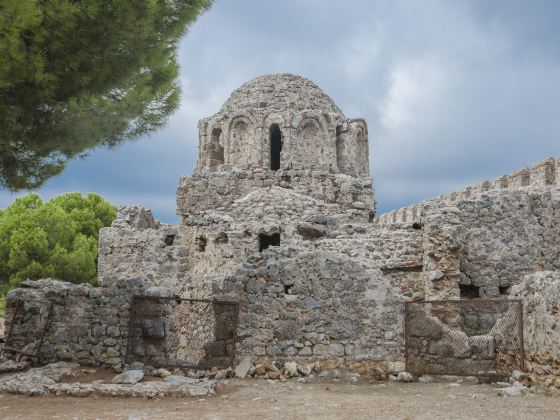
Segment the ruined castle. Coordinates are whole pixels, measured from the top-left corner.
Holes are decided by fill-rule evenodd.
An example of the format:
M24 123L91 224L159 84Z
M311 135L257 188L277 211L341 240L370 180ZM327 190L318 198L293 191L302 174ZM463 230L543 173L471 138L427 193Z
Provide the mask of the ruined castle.
M404 302L417 300L520 298L525 302L525 358L527 370L560 376L560 335L557 310L560 291L560 159L549 158L527 169L380 216L376 215L373 186L369 171L367 123L362 118L347 118L330 97L309 80L288 73L255 78L234 91L218 113L199 122L199 158L193 174L180 179L177 196L178 225L159 224L148 209L137 206L122 206L113 225L100 231L98 272L100 288L48 281L28 282L8 296L12 298L30 293L55 300L54 315L42 351L44 359L64 359L121 367L126 345L130 294L161 293L188 298L226 299L238 302L240 309L235 348L237 357L250 357L253 361L316 360L327 366L363 371L386 362L404 360ZM476 343L466 340L461 351L474 355Z

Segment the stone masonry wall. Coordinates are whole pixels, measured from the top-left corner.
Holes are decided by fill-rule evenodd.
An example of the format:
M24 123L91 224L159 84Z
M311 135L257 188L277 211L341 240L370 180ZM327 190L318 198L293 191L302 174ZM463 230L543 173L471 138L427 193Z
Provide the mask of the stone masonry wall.
M234 274L213 283L214 295L220 298L239 299L240 313L237 350L239 355L249 355L258 362L296 360L301 362L318 361L325 367L348 368L364 372L386 360L402 360L404 329L404 301L412 298L420 281L420 268L421 258L419 254L420 231L398 231L370 232L334 240L325 239L288 247L272 248L247 260ZM380 258L383 254L390 256L387 260Z
M238 171L218 172L207 174L197 174L180 178L180 184L177 190L177 214L185 217L191 214L199 214L207 210L230 207L234 201L241 198L254 191L267 187L276 186L329 203L336 204L349 208L368 209L375 212L375 202L373 196L373 188L371 178L367 177L353 177L342 174L334 174L327 171L314 171L299 169L295 169L272 171L263 169L252 171Z
M98 276L99 284L104 286L107 279L143 277L146 282L147 286L162 285L173 289L182 279L181 273L186 272L188 251L183 247L179 246L184 239L178 226L162 225L153 219L151 211L140 206L129 206L119 206L116 218L113 222L111 227L103 228L99 232Z
M490 192L482 195L476 200L466 200L458 202L457 206L460 210L459 217L461 229L460 241L460 284L472 284L483 288L482 295L493 297L501 295L508 296L511 286L520 283L525 275L541 270L560 270L560 193L560 189L534 188L529 190L503 191Z
M525 367L533 381L552 389L560 390L560 272L543 271L525 276L524 281L514 288L512 294L516 297L522 299L524 306L524 323Z
M145 282L143 278L114 278L105 280L103 287L93 287L88 284L75 284L48 279L21 282L20 287L9 292L6 298L7 306L14 305L21 298L45 299L53 303L52 313L45 339L39 354L39 362L48 363L62 360L77 362L87 365L102 365L119 370L123 366L128 333L129 307L132 295L145 293Z
M538 271L560 269L560 227L557 222L560 216L560 188L535 188L528 189L492 191L467 199L457 201L452 204L433 203L425 206L421 222L424 233L423 250L426 287L434 293L426 293L431 298L459 298L459 285L476 286L478 295L471 297L496 297L509 294L510 287L519 283L525 275Z
M296 244L304 240L305 235L330 238L354 232L354 223L359 232L366 233L370 213L366 210L352 209L341 211L340 207L298 194L291 190L278 187L258 190L233 203L227 211L220 209L186 217L182 224L173 227L164 225L145 228L128 223L123 227L123 220L127 219L127 208L120 208L119 214L112 227L102 229L100 233L100 249L98 269L101 285L104 278L125 275L144 275L148 285L163 285L182 297L202 298L211 296L211 286L213 279L233 273L247 258L259 252L259 234L280 233L282 245ZM173 241L167 240L174 235Z

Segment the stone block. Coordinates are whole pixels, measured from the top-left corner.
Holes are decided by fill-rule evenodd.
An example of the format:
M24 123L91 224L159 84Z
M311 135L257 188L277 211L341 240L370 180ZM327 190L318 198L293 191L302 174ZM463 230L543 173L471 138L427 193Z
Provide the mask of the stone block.
M340 344L329 344L327 352L331 356L339 357L344 355L345 354L344 345Z

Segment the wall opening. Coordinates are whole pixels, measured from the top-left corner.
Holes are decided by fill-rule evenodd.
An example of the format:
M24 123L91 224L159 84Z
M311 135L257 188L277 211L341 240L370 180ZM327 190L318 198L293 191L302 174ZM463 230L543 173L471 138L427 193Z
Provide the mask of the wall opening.
M510 289L510 287L508 286L499 286L499 294L502 295L509 295Z
M207 244L207 241L205 237L204 236L200 236L195 239L195 243L196 249L198 252L204 252Z
M280 244L280 234L278 233L268 235L266 234L259 234L259 252L261 252L271 246L279 246Z
M219 165L224 164L224 149L222 145L220 145L220 138L222 134L222 129L216 128L212 130L208 151L208 155L210 163L210 168L214 169Z
M172 246L174 242L175 236L176 235L166 235L165 239L164 239L166 246Z
M459 284L460 293L460 297L469 299L482 297L480 296L481 292L480 287L470 284L469 285Z
M214 240L214 242L222 244L228 243L229 239L228 240L228 235L224 232L220 232L216 237Z
M412 228L416 230L420 230L422 227L421 223L416 222L412 224Z
M344 154L344 141L341 134L342 130L342 126L339 125L337 128L336 149L336 154L337 164L338 170L342 173L344 173L345 169Z
M282 136L280 128L277 124L273 124L270 128L270 170L276 170L280 169L280 162L282 147Z

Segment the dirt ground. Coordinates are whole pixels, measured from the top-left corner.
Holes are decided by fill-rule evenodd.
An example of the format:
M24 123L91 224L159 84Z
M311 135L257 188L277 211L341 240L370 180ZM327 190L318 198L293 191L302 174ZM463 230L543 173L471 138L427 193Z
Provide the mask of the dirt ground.
M478 419L482 418L517 419L560 419L560 398L528 393L525 397L499 397L494 386L465 383L409 383L347 384L331 382L310 383L306 384L293 381L271 383L265 380L231 380L226 384L220 384L216 397L194 398L134 399L87 397L29 397L10 395L0 395L0 419L45 419L50 418L67 419L190 419L245 419L250 418L345 419Z

